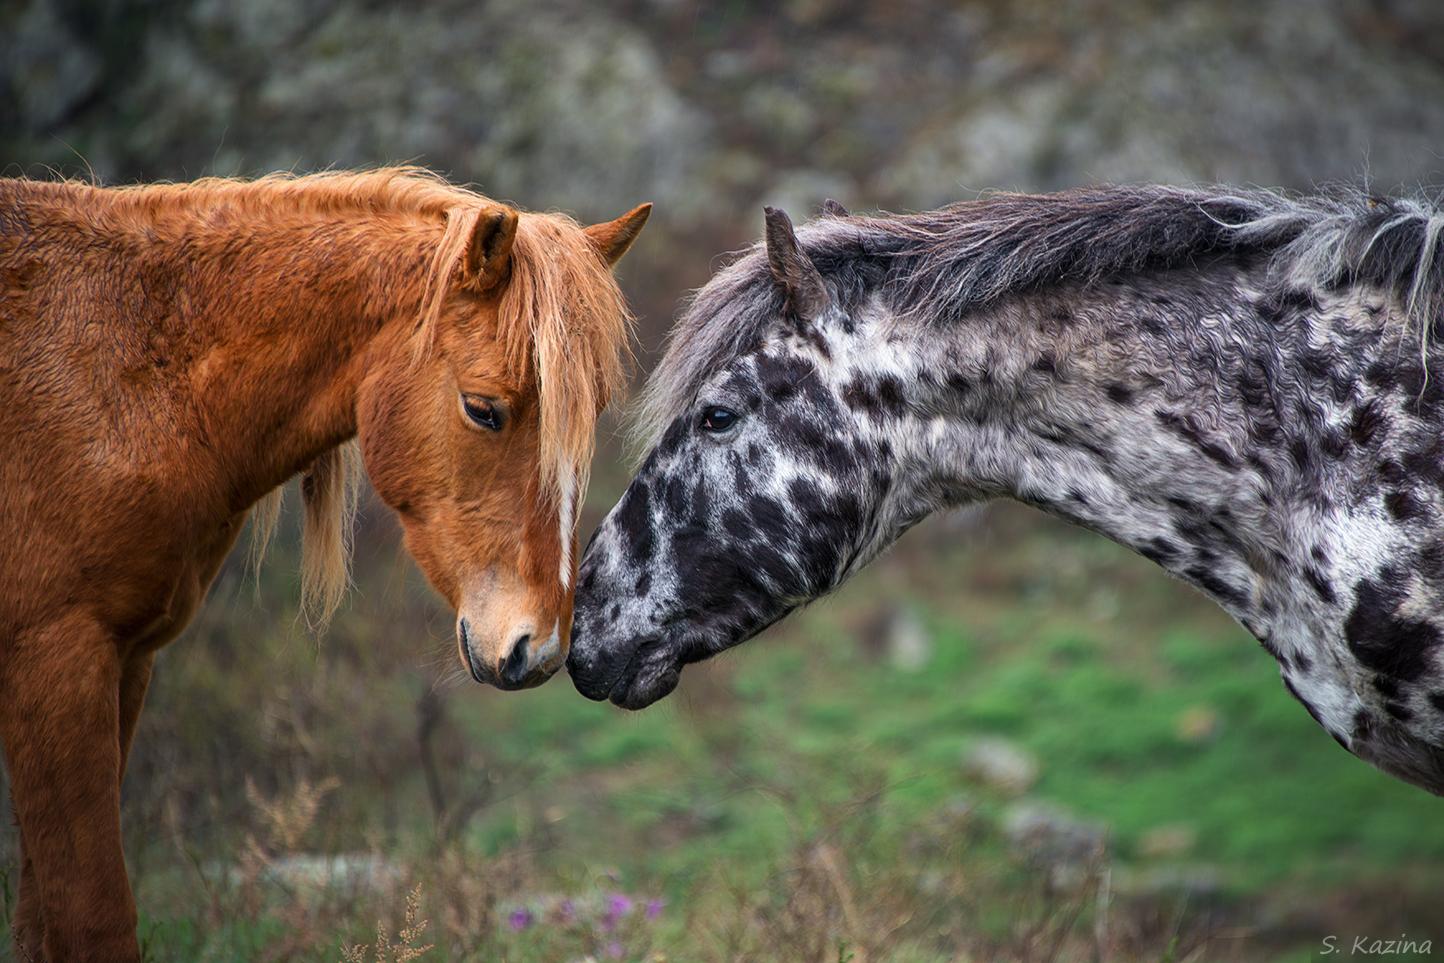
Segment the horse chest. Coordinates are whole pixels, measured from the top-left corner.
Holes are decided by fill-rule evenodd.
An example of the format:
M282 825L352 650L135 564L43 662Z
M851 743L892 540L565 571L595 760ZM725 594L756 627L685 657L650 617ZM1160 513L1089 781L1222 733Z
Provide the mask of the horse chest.
M1373 519L1339 526L1352 535L1313 552L1309 562L1294 560L1294 575L1282 603L1257 634L1278 660L1286 688L1333 737L1352 752L1401 777L1444 794L1444 613L1444 571L1421 561L1418 545L1430 543L1421 533L1382 527ZM1366 527L1372 538L1357 536Z
M123 587L112 595L118 604L108 620L123 648L145 651L161 647L174 639L193 617L244 523L244 516L238 516L188 539L176 539L171 551L154 558L151 565L131 572L123 581Z

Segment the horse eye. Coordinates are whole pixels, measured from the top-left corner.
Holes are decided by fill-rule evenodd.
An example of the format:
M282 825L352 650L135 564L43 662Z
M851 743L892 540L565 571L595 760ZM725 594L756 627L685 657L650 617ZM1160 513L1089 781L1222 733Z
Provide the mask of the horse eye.
M461 400L463 411L467 418L479 427L498 432L503 426L503 417L499 408L492 402L486 399L462 395Z
M702 430L713 433L723 433L732 427L738 418L736 413L728 409L720 407L711 407L703 412L699 425Z

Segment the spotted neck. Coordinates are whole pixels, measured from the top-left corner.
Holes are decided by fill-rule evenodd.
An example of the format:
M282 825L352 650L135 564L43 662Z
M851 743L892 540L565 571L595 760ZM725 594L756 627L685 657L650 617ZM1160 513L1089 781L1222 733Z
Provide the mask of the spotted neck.
M917 342L916 381L930 385L923 442L948 502L1009 496L1086 527L1139 552L1214 598L1278 659L1286 684L1339 741L1349 744L1366 703L1387 704L1390 682L1375 684L1344 630L1351 614L1380 579L1380 561L1408 559L1419 537L1398 524L1400 514L1423 510L1414 494L1378 488L1368 413L1380 397L1395 398L1369 382L1368 371L1388 350L1380 315L1352 295L1327 304L1265 295L1247 270L1236 268L1189 278L1166 277L1018 301L966 323L939 344L934 328Z

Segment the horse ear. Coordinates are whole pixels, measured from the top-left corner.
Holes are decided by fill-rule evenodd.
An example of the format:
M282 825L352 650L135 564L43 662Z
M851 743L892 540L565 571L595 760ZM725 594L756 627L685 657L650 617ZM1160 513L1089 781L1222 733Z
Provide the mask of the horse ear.
M809 321L818 317L830 305L830 297L822 277L808 255L800 249L791 221L787 214L779 209L767 207L765 211L766 228L765 243L769 267L774 278L783 288L786 295L788 307L800 320Z
M491 287L504 277L507 269L519 222L519 214L511 208L502 207L492 211L483 211L477 221L467 247L464 264L467 281L482 290Z
M609 266L615 266L632 245L647 221L652 207L652 203L643 203L615 220L586 227L585 232Z
M820 212L822 216L844 218L849 216L849 212L841 203L832 198L828 198L822 201Z

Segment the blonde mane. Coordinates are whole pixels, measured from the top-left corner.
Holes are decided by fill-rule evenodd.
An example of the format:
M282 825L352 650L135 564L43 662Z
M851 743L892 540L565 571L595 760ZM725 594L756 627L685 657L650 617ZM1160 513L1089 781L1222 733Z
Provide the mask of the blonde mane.
M577 507L586 494L598 412L625 387L632 317L608 266L577 222L563 214L520 212L508 279L498 302L498 336L505 344L512 373L535 377L540 400L540 489L559 512L562 547L561 576L564 586L570 578L570 549ZM445 229L423 283L417 342L423 351L433 343L447 295L457 280L471 234L483 212L503 205L479 193L452 185L423 169L400 167L367 172L340 172L301 176L273 175L254 181L211 179L143 190L186 194L202 190L242 201L286 198L315 211L401 211L444 220ZM337 608L349 583L349 540L359 472L352 444L322 455L303 477L305 516L303 535L302 610L312 628L322 628ZM276 527L282 492L278 488L257 504L253 517L252 559L257 566ZM414 275L395 283L416 284Z
M286 204L286 210L321 213L406 213L439 218L461 204L496 205L500 203L467 188L454 185L432 171L412 166L396 166L363 171L330 171L306 174L279 172L252 179L211 177L176 183L145 183L104 188L122 211L127 205L141 211L225 207L266 213ZM93 189L91 185L69 182L76 189Z

